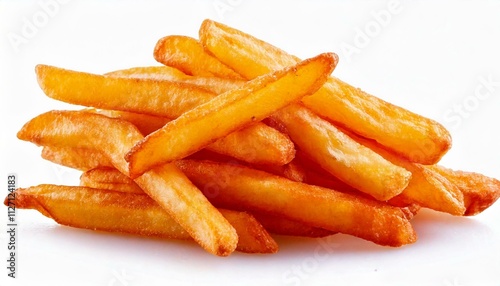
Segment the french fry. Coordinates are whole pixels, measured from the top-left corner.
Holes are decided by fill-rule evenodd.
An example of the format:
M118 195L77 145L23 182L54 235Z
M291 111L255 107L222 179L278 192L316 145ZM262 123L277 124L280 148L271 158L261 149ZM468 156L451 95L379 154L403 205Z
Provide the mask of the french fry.
M23 189L17 189L14 193L16 197L16 207L20 209L35 209L60 224L72 227L95 230L133 234L143 236L169 239L192 240L191 236L162 208L148 196L144 194L124 193L106 190L81 187L50 185L41 185ZM248 213L225 210L220 209L221 214L234 226L239 237L237 248L238 251L249 253L275 253L278 249L277 244L262 226ZM8 204L7 198L4 203Z
M315 91L322 86L327 77L335 67L337 58L332 54L326 53L304 61L295 66L260 77L247 83L238 89L229 91L220 95L212 100L185 113L159 130L149 135L139 143L126 155L126 159L129 163L129 172L132 177L138 176L157 165L183 158L205 147L214 141L248 125L253 122L258 122L277 110Z
M432 209L438 211L449 213L453 215L463 215L465 209L463 196L459 189L439 174L424 165L411 162L385 149L375 141L360 137L348 131L344 130L344 132L356 141L376 152L386 159L396 165L404 168L411 172L412 176L408 185L397 199L410 204L417 204L423 207Z
M185 74L179 70L169 66L154 66L150 67L139 67L105 73L106 76L147 79L158 80L166 80L186 83L198 86L214 93L219 94L239 87L245 83L245 81L211 76L190 76ZM199 68L199 63L193 63Z
M402 167L396 166L368 148L356 142L335 127L298 103L284 108L271 116L286 127L287 133L299 148L321 166L325 170L349 185L364 193L368 194L381 201L385 201L401 193L409 183L412 174Z
M362 136L376 140L380 144L411 161L424 164L434 164L444 155L451 146L451 138L449 132L440 124L433 120L424 117L370 95L334 77L330 77L326 84L316 93L302 99L303 103L309 108L320 115ZM247 79L251 79L274 70L280 69L297 63L299 59L269 44L243 32L211 20L205 20L201 26L199 33L200 41L206 50Z
M174 164L166 164L153 169L134 180L143 190L161 206L207 251L216 255L227 256L235 249L238 238L235 230L220 213ZM137 128L130 123L125 121L87 112L71 111L52 111L40 115L26 123L17 135L19 139L32 142L38 145L44 145L75 148L87 148L96 150L106 155L116 169L123 173L128 175L127 162L123 159L127 151L143 138Z
M87 187L133 193L144 194L143 190L132 180L114 168L98 168L84 172L80 178L80 184ZM333 232L324 229L312 227L303 223L280 217L274 215L252 212L252 214L264 227L268 231L275 234L284 235L310 237L323 237L333 234ZM233 226L235 225L230 221Z
M45 94L51 98L70 103L103 109L127 111L171 118L176 118L185 112L213 98L214 94L206 90L190 84L161 80L126 78L99 75L68 70L46 65L36 65L36 71L38 82Z
M154 58L159 62L169 66L174 67L189 75L200 76L213 76L241 80L241 76L230 68L221 63L212 56L206 54L203 50L203 48L197 40L186 36L168 36L159 40L156 45L154 51Z
M260 171L241 166L205 161L182 160L176 162L180 169L215 203L220 207L235 208L251 211L270 213L301 222L312 226L326 229L335 232L350 234L382 245L393 246L402 246L416 241L416 234L408 220L407 216L412 216L409 211L391 206L375 201L323 188L292 181Z
M467 216L471 216L479 214L496 202L500 196L500 181L496 179L488 177L484 175L472 172L457 171L437 165L427 167L440 174L452 183L457 186L459 190L463 193L464 199L464 204L466 209L464 215Z
M44 146L41 153L41 157L47 160L57 164L75 169L84 171L92 169L99 167L112 167L113 165L107 157L101 153L91 149L85 148L72 148L62 147L48 146Z

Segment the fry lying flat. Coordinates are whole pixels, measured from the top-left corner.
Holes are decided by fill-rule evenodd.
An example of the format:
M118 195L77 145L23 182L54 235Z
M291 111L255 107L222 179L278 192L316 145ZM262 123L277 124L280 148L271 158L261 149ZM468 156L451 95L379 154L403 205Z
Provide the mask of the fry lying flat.
M411 161L426 164L434 164L444 155L451 146L451 138L447 130L437 122L419 115L370 95L334 77L330 77L327 83L314 95L304 98L303 102L306 106L320 115L329 119L365 137L375 140L379 143ZM250 35L211 20L205 20L200 29L200 41L207 50L221 61L248 79L295 64L299 59L273 46Z
M193 153L205 147L214 141L248 125L261 120L278 110L318 90L324 83L336 65L337 57L331 53L325 53L285 69L274 72L255 79L237 89L229 91L218 96L212 100L185 113L159 130L149 135L132 149L125 158L129 163L129 172L133 178L158 165L180 159Z
M182 160L175 163L202 191L218 194L211 197L212 202L220 207L241 209L251 211L267 212L305 223L309 225L326 229L335 232L350 234L380 244L394 247L412 243L416 241L416 234L407 217L408 213L403 209L389 206L379 202L289 180L260 171L241 166L207 161Z
M172 239L191 240L190 235L165 212L158 204L145 194L136 194L82 187L47 185L39 185L28 188L15 190L16 207L20 209L35 209L50 218L63 225L79 228L132 234L149 237ZM274 253L279 249L276 243L262 226L250 215L246 213L220 209L223 215L235 228L239 238L237 250L248 253Z

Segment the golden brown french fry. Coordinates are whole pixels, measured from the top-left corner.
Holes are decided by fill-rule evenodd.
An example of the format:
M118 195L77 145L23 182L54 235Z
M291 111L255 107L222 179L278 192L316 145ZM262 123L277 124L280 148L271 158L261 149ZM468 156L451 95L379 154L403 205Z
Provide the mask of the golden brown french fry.
M376 140L380 144L411 161L426 164L434 164L444 155L451 146L451 138L449 132L440 124L433 120L424 117L370 95L334 77L330 77L326 84L317 92L311 96L303 98L303 103L313 111L362 136ZM204 20L199 32L200 41L207 50L222 62L246 78L251 79L274 70L280 69L297 63L299 59L273 46L250 35L211 20Z
M165 66L154 66L150 67L138 67L110 72L105 74L107 76L119 77L136 78L159 80L166 80L186 83L195 85L217 94L225 92L229 90L238 88L245 83L245 81L211 76L191 76L187 75L173 67ZM196 64L199 69L198 63L195 63Z
M134 180L142 189L162 207L203 247L212 254L223 256L229 255L235 249L238 238L235 230L220 213L174 164L166 164L153 169ZM96 150L106 155L116 169L123 173L128 175L127 162L123 159L127 151L143 138L137 128L130 123L119 119L110 118L103 115L88 112L70 111L51 111L40 115L26 123L18 133L18 139L30 141L38 145L44 145L75 148L87 148Z
M416 241L416 234L406 216L411 216L408 210L397 208L372 200L362 198L328 189L291 181L284 178L242 166L206 161L183 160L175 162L180 168L213 202L222 207L242 209L250 211L265 212L281 216L313 226L326 229L331 231L354 235L381 245L394 246L402 246Z
M177 223L171 218L169 214L147 195L143 194L124 193L106 190L83 187L48 185L40 185L23 189L17 189L14 193L16 197L16 207L20 209L33 209L37 210L46 216L53 219L60 224L72 227L113 232L127 233L137 235L170 239L192 240L191 236ZM255 218L247 213L220 209L221 214L236 228L239 238L237 250L248 253L275 253L278 249L277 244L262 226L257 222ZM4 203L8 203L7 199Z
M185 36L174 36L167 36L159 40L156 45L154 51L154 57L157 61L166 65L174 67L189 75L202 76L212 76L242 80L241 76L230 68L221 63L212 56L209 55L204 52L202 47L196 39Z
M465 209L463 196L459 189L437 173L423 165L411 162L381 147L377 142L360 137L345 130L343 131L356 141L376 152L394 164L403 167L412 173L411 179L408 185L397 199L399 199L410 204L417 204L423 207L432 209L437 211L446 212L455 215L463 215Z
M171 118L176 118L185 112L213 98L214 94L206 90L190 84L172 81L113 77L73 71L45 65L36 65L36 71L38 82L45 94L51 98L70 103L104 109L127 111Z
M464 198L464 204L466 209L464 215L469 216L477 215L489 207L499 199L500 195L500 181L496 179L480 174L471 172L457 171L437 165L427 167L440 174L458 187L463 194Z
M84 172L80 178L81 186L109 190L134 193L140 194L144 194L143 190L132 180L114 168L97 168L95 169ZM274 234L294 236L313 237L322 237L334 234L333 232L323 229L310 226L300 222L273 215L261 213L252 212L252 214L264 227L268 231ZM231 220L230 222L234 227L234 223ZM241 232L236 227L238 234Z
M44 146L41 153L42 158L57 164L75 169L84 171L92 169L99 167L112 167L113 165L107 157L101 153L87 148L73 148L50 146Z
M402 167L396 166L368 148L356 142L335 127L306 108L298 104L293 104L278 111L271 117L284 125L293 142L305 153L327 171L344 182L362 192L368 194L381 201L385 201L401 193L410 180L412 174Z
M301 62L297 65L260 77L247 83L238 89L229 91L220 95L212 100L185 113L159 130L149 135L139 143L126 155L126 159L129 163L129 172L132 177L137 176L157 165L183 158L205 147L214 141L248 125L253 122L258 122L279 109L315 91L322 86L327 77L333 70L336 64L337 57L329 52Z
M206 149L221 154L235 158L239 160L253 164L257 164L273 166L280 166L286 164L292 160L295 154L295 148L293 142L284 134L262 123L258 122L249 126L231 133L207 146ZM96 112L114 118L119 118L133 123L143 135L148 135L162 127L171 120L165 118L121 111L101 110Z

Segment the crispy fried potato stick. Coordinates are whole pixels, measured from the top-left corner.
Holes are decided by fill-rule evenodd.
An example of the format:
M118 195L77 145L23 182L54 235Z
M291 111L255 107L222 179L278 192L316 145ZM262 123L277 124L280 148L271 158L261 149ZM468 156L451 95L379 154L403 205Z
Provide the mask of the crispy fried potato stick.
M211 253L222 256L228 255L235 249L238 238L235 230L220 213L174 164L166 164L153 169L134 180L143 190L161 206L203 247ZM126 152L143 137L134 125L128 122L88 112L70 111L50 111L36 117L24 125L17 135L19 139L29 141L39 145L46 145L59 147L82 148L94 149L106 155L116 169L123 173L128 175L128 166L124 159Z
M87 187L126 192L130 192L140 194L144 193L140 187L132 180L114 168L97 168L83 173L80 180L81 185ZM259 222L261 222L265 229L274 234L295 236L312 237L322 237L333 234L333 232L323 229L310 226L300 222L273 215L269 214L259 213L254 211L252 214Z
M171 118L176 118L185 112L213 98L214 94L206 90L190 84L163 80L161 81L147 79L125 78L112 77L68 70L46 65L36 65L36 72L39 85L47 96L64 102L104 109L127 111Z
M317 92L311 96L303 98L303 103L313 111L362 136L376 140L380 144L411 161L426 164L434 164L444 155L451 146L451 138L449 132L440 124L433 120L424 117L370 95L334 77L330 77L326 84ZM201 26L199 33L200 41L206 50L247 79L251 79L271 71L280 69L295 64L299 59L273 46L250 35L211 20L205 20Z
M292 181L260 171L241 166L207 161L180 160L176 163L185 174L215 203L219 206L269 213L299 221L312 226L326 229L331 231L354 235L381 245L394 246L402 246L416 241L416 234L408 220L407 215L411 217L409 211L391 206L375 201L323 188Z
M457 171L437 165L432 166L425 166L440 174L458 187L463 194L464 198L464 202L466 210L464 215L469 216L477 215L489 207L499 199L500 195L500 181L494 178L491 178L481 174L471 172Z
M144 193L140 194L124 193L113 191L83 187L48 185L40 185L24 189L17 189L14 193L16 197L16 207L20 209L35 209L60 224L72 227L95 230L125 233L149 237L172 239L191 240L190 235L162 208L157 203ZM275 253L279 250L277 244L262 226L257 221L253 216L247 213L219 209L223 216L232 224L239 236L237 250L248 253ZM7 198L4 203L8 204Z
M423 165L411 162L385 149L375 141L359 137L351 132L344 130L344 132L356 141L376 152L386 159L393 163L406 169L412 173L411 179L408 185L397 199L410 204L417 204L423 207L432 209L438 211L449 213L453 215L463 215L465 211L464 202L464 197L458 188L452 184L445 178L436 172Z
M176 68L189 75L200 76L213 76L233 79L242 80L241 76L233 70L221 63L212 56L206 54L203 50L203 48L196 39L185 36L167 36L159 40L156 45L154 51L154 58L159 62L172 67Z
M157 165L183 158L205 147L214 141L248 125L253 122L258 122L279 109L315 91L322 86L327 77L333 70L336 64L336 56L330 53L326 53L302 62L297 65L260 77L247 83L238 89L229 91L220 95L212 100L185 113L159 130L149 135L139 143L126 155L126 159L129 163L129 172L132 177L138 176Z
M48 146L44 146L41 153L42 158L57 164L75 169L84 171L92 169L99 167L111 167L113 166L111 162L108 157L99 152L91 149L85 148L72 148L62 147Z
M305 153L327 171L344 182L362 192L368 194L381 201L385 201L401 193L409 183L412 174L402 167L396 166L368 148L356 142L335 127L298 103L284 108L272 115L272 118L284 125L293 142Z
M110 72L105 74L107 76L133 78L137 78L159 80L166 80L186 83L195 85L217 94L225 92L229 90L238 88L245 83L245 81L211 76L190 76L185 74L179 70L169 66L154 66L150 67L138 67ZM199 68L199 63L193 63Z

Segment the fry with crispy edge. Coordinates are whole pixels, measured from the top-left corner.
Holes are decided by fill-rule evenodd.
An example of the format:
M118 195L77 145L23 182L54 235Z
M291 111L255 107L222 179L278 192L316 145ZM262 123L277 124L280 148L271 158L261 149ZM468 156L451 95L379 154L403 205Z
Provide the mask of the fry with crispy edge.
M457 186L459 190L463 193L464 199L464 204L466 209L464 215L469 216L477 215L489 207L500 198L500 181L496 179L478 173L454 170L437 165L427 166L426 167L440 174L452 183Z
M88 187L102 189L141 194L145 192L132 180L114 168L96 168L96 169L85 171L80 178L80 185ZM267 230L271 233L283 235L310 237L321 237L334 234L333 232L323 229L309 226L303 223L270 214L266 214L253 211L252 214L264 227Z
M223 93L228 90L235 89L244 84L246 81L210 76L190 76L185 74L179 70L169 66L151 66L149 67L138 67L110 72L105 74L106 76L149 79L158 80L165 80L181 82L195 85L217 94ZM198 63L193 63L199 67Z
M434 164L444 155L451 146L451 138L449 132L440 124L433 120L424 117L370 95L332 76L322 88L313 95L303 98L303 103L313 111L362 136L376 140L380 144L411 161L426 164ZM273 46L250 35L208 19L202 23L199 33L200 41L208 51L222 62L246 78L251 79L274 70L280 69L297 63L299 59Z
M162 208L146 194L125 193L107 190L82 187L50 185L44 185L17 189L14 193L16 200L16 208L23 209L34 209L46 216L53 219L59 224L78 228L131 234L149 237L172 239L191 240L190 235ZM236 230L239 238L236 250L248 253L274 253L278 252L278 246L264 228L253 216L248 213L219 209L220 212ZM4 204L8 204L7 197Z
M185 112L214 98L216 94L195 86L180 82L163 81L105 76L66 70L50 66L38 65L36 70L39 83L43 90L49 97L71 103L96 107L115 111L96 111L112 117L118 117L133 122L145 136L164 125L168 120L161 117L175 118ZM257 123L252 126L248 126L214 142L208 148L212 150L253 164L282 165L293 159L295 150L293 144L287 136L261 123ZM148 127L146 121L151 122L155 127ZM131 111L144 115L134 115Z
M301 98L314 92L323 85L327 77L333 70L336 64L337 58L333 53L324 53L291 67L268 74L250 81L238 89L229 91L218 96L212 100L185 113L175 120L170 122L159 130L149 135L133 147L127 154L125 159L129 162L129 170L131 177L139 176L146 171L160 164L171 162L187 156L203 148L218 139L225 136L254 122L260 121L274 112Z
M220 213L174 164L165 164L153 169L134 180L144 191L170 214L193 238L197 242L210 253L222 256L228 256L236 247L238 238L235 230ZM125 153L135 144L144 138L137 129L130 123L125 121L87 112L71 111L50 111L34 118L24 125L17 135L19 139L32 142L38 145L48 146L94 149L106 155L116 169L123 173L128 175L128 167L124 157Z
M167 36L159 40L156 45L154 51L154 57L157 61L166 65L176 68L189 75L200 76L213 76L240 80L243 78L240 75L230 68L221 63L212 56L207 54L203 50L203 48L197 40L190 37L173 35L171 36Z
M242 166L206 161L182 160L176 162L180 169L215 203L220 207L233 208L251 211L265 212L281 216L313 226L333 231L353 235L383 245L396 247L415 242L416 234L407 218L413 215L407 210L394 207L376 201L338 192L333 190L296 182L277 176Z

